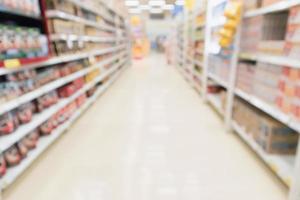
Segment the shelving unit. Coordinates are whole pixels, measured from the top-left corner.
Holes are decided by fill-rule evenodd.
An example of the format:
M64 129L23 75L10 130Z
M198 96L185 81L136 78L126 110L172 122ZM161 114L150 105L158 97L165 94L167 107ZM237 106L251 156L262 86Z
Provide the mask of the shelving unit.
M0 12L7 12L11 15L26 16L35 20L61 19L67 21L78 23L104 31L112 33L111 36L98 36L70 34L49 34L49 38L50 42L58 41L100 44L99 48L93 48L90 50L86 50L54 56L31 63L12 68L0 68L0 76L5 76L26 70L46 70L51 67L58 65L66 64L78 61L85 62L84 67L74 72L56 79L38 87L31 91L18 96L0 104L0 115L10 112L29 102L35 101L38 98L52 91L55 91L64 86L71 83L79 78L83 78L85 84L69 97L59 99L57 103L38 113L34 113L33 118L27 123L20 125L15 131L8 135L1 136L0 141L0 151L2 155L6 151L34 130L38 128L47 121L64 108L92 89L97 88L92 96L88 97L84 103L78 107L68 120L60 125L48 136L41 137L37 144L36 148L28 152L28 155L16 166L7 168L7 172L0 178L0 190L2 191L14 183L38 157L42 156L44 151L48 148L64 133L72 126L75 122L116 80L120 75L130 64L130 44L129 33L126 19L112 9L106 6L104 2L97 1L101 6L101 11L95 8L86 2L74 0L67 1L87 11L95 14L103 19L101 23L80 17L57 10L51 10L45 11L45 19L38 16L31 16L5 9L0 8ZM100 73L89 81L85 80L86 76L96 71Z
M234 107L236 99L241 99L249 105L265 115L277 121L282 123L300 134L300 121L291 115L284 112L275 105L271 104L257 96L253 93L245 91L238 87L237 83L240 78L238 70L240 62L257 63L264 63L270 65L270 69L277 70L278 67L288 67L292 69L300 69L300 60L282 55L275 55L263 53L258 50L254 53L245 52L240 48L244 41L241 35L244 27L242 22L238 29L231 47L231 53L226 56L231 58L226 63L218 62L224 71L226 66L228 71L226 77L224 72L220 73L215 73L213 59L223 59L222 50L218 43L218 38L214 38L216 34L212 34L215 30L220 28L226 23L224 13L220 12L221 8L225 8L228 0L217 0L215 1L207 1L207 4L202 2L202 9L195 6L194 16L199 15L199 9L206 13L205 23L201 24L194 23L194 27L196 31L204 28L205 35L203 36L205 45L200 49L194 49L195 54L203 52L204 57L203 61L195 60L194 64L202 68L203 73L196 72L197 76L203 76L203 99L209 103L215 111L223 117L228 130L233 130L257 155L287 187L289 191L289 200L300 200L300 141L299 139L297 153L293 155L268 154L257 142L251 133L247 132L246 128L234 120ZM243 12L243 21L254 17L285 12L296 6L300 6L300 0L294 0L284 1L284 0L265 7ZM212 86L219 86L224 91L226 91L226 101L222 103L220 97L209 92ZM187 22L182 18L176 22L180 25L182 22L185 27ZM187 72L181 68L180 72L186 77L188 76ZM202 37L195 37L194 40L199 41ZM187 50L183 48L183 54L187 55ZM195 80L192 79L191 85L195 86ZM217 13L215 8L219 8L219 16Z

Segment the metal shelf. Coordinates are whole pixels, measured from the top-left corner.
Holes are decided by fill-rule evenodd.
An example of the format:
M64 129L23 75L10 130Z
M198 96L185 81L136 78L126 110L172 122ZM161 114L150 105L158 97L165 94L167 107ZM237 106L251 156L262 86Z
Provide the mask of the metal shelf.
M221 99L217 96L212 94L208 94L207 97L208 102L212 105L221 116L224 116L225 115L225 111L223 110L222 105Z
M247 145L262 159L279 178L289 187L291 186L293 171L294 171L295 157L296 156L282 155L272 155L265 152L254 140L250 135L246 133L245 129L243 128L235 122L232 123L234 129Z
M118 56L115 56L100 62L90 67L86 68L74 73L49 83L35 90L25 94L19 97L2 104L1 103L0 110L0 115L1 115L19 106L47 93L68 83L76 79L85 75L94 70L112 62L118 58Z
M239 89L235 89L235 94L248 102L257 108L263 111L274 118L281 122L285 124L296 131L300 134L300 122L295 120L290 116L284 113L274 106L270 105L267 103L252 95L246 93Z
M79 17L69 14L66 13L61 11L55 10L49 10L46 12L46 16L49 18L58 18L66 20L68 20L84 24L85 25L93 27L104 30L110 31L114 31L117 29L115 28L110 26L104 25L99 22L89 20Z
M101 81L111 74L112 73L118 68L118 64L117 67L108 70L102 74L92 82L87 84L77 92L75 94L68 98L60 100L60 102L54 105L50 108L39 114L34 115L34 116L31 122L27 124L21 126L14 132L13 133L6 136L2 136L0 142L0 151L3 152L22 138L30 132L37 128L40 125L64 107L91 88L97 83Z
M71 34L53 34L51 35L50 36L50 40L53 41L73 41L84 42L107 43L115 42L117 39L114 37L105 37L91 36L83 35L83 36Z
M227 89L228 89L228 83L227 82L223 80L219 77L216 75L212 73L208 73L208 77L212 79L214 81L219 84L223 87Z
M244 53L240 53L239 56L240 59L243 59L255 61L267 63L282 66L287 66L295 68L300 68L300 59L294 59L282 56L269 55L263 54L258 54Z
M244 16L246 18L253 17L261 15L264 15L269 13L278 12L290 9L290 8L295 6L300 5L300 0L283 0L281 1L273 4L269 6L265 7L250 11L246 12Z
M122 49L126 47L126 45L119 45L119 46L107 48L99 50L95 50L88 52L79 53L71 55L65 55L48 59L45 61L34 63L35 64L23 65L23 66L19 68L13 69L0 68L0 75L10 74L11 73L24 70L26 69L39 68L57 64L62 63L79 60L81 59L88 58L92 56L103 55L101 54L111 53Z
M47 136L41 138L36 149L32 151L30 151L26 158L18 165L12 168L9 168L6 175L1 179L0 183L2 187L2 189L5 189L10 185L29 167L47 148L55 141L66 131L72 126L72 125L84 112L86 110L96 101L98 97L106 91L110 85L114 82L124 69L124 67L121 71L117 72L116 73L113 77L111 77L109 81L99 88L93 96L93 97L89 98L86 103L77 110L69 120L57 128L51 135ZM119 66L113 69L119 70L117 69L121 66L117 65Z

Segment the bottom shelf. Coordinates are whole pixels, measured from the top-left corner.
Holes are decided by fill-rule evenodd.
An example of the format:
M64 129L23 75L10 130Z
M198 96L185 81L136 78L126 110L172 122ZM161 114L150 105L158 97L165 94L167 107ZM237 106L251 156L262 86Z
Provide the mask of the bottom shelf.
M222 107L222 103L221 98L217 95L212 94L208 94L207 97L208 101L218 113L219 114L222 116L224 116L224 111Z
M238 125L237 121L232 123L233 128L246 144L248 144L253 151L262 159L279 178L289 187L291 186L292 179L292 175L294 170L295 158L295 156L283 155L275 155L266 153L254 140L250 135L246 133L245 129L239 125Z
M0 180L1 189L5 189L6 188L10 185L29 167L47 148L55 141L66 131L72 126L72 125L84 112L86 110L96 101L99 96L105 92L108 88L117 78L126 67L127 66L123 66L123 68L115 73L107 82L100 87L92 97L87 100L85 104L78 109L69 120L60 126L49 135L41 138L36 149L35 149L28 153L27 157L18 165L7 170L7 174Z

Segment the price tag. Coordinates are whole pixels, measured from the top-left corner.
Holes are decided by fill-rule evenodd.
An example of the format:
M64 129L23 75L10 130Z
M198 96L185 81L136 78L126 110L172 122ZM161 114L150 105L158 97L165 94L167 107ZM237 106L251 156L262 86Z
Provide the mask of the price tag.
M21 63L19 59L7 59L9 60L5 60L4 63L5 68L11 69L20 67L21 65Z
M94 56L92 55L90 55L88 59L90 64L92 65L96 63L96 60Z
M71 36L68 36L67 39L66 43L67 41L67 47L70 49L74 48L73 47L73 41Z

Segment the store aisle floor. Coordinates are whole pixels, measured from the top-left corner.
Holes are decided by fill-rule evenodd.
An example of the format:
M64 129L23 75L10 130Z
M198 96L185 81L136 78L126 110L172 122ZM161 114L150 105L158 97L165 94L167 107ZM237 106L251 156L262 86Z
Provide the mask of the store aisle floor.
M142 61L136 61L121 77L85 114L77 123L44 154L40 158L24 175L21 179L4 193L4 200L133 200L281 200L286 199L286 191L282 185L235 135L225 133L223 124L220 119L198 96L183 79L174 68L165 64L163 56L154 55Z

